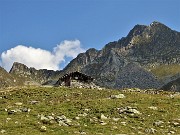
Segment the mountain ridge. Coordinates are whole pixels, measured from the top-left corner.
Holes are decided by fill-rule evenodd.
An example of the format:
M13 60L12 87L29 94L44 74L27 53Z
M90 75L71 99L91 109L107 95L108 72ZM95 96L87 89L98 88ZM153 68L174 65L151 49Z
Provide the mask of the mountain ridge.
M123 70L127 65L131 63L135 64L139 68L135 68L140 70L146 74L146 78L152 78L146 81L153 84L144 88L158 88L162 85L160 81L156 82L153 80L157 80L157 77L150 72L161 65L170 65L175 64L180 65L180 32L175 31L171 29L165 25L159 22L155 21L148 26L144 25L135 25L133 29L130 31L126 37L123 37L117 41L114 41L107 44L100 50L97 50L93 48L88 49L85 53L81 53L66 66L62 71L36 70L30 69L31 72L35 72L41 77L38 77L34 80L42 80L41 83L50 80L55 80L64 74L76 71L82 72L95 78L96 80L95 82L99 85L112 88L120 88L122 87L117 87L120 82L121 81L117 81L119 74L123 75L128 71ZM131 74L128 75L129 80L124 79L129 82L133 81ZM20 74L18 70L14 70L16 74ZM134 87L134 85L130 85L127 87ZM136 86L141 88L143 86ZM10 73L13 73L11 70ZM144 70L140 69L144 68Z

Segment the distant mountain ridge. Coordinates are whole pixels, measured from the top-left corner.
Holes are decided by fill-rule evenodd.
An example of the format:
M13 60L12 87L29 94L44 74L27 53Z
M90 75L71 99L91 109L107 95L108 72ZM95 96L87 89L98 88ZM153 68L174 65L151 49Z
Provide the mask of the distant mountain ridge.
M30 68L31 69L24 68L23 74L20 72L23 70L18 70L14 64L10 72L10 73L19 75L24 76L32 75L31 79L38 81L42 83L49 80L55 80L59 77L66 73L77 71L82 72L95 78L98 85L111 88L137 87L140 88L158 88L163 85L160 80L158 80L156 76L151 73L151 70L155 69L160 66L165 65L171 65L173 64L180 65L180 32L172 30L164 24L157 22L152 22L149 26L143 25L137 25L131 30L127 36L120 39L120 40L108 43L102 50L97 50L92 48L83 53L80 54L74 59L61 71L37 70ZM138 80L142 82L138 84ZM135 65L129 67L128 65ZM133 76L136 75L137 77Z
M32 67L30 67L30 68L23 64L22 63L14 62L14 63L10 71L10 74L16 75L20 77L24 77L25 79L25 81L32 82L33 82L33 81L38 83L41 84L45 83L47 81L53 79L51 78L56 78L56 75L58 75L57 79L59 76L60 74L61 76L62 71L55 71L51 70L43 69L38 70Z

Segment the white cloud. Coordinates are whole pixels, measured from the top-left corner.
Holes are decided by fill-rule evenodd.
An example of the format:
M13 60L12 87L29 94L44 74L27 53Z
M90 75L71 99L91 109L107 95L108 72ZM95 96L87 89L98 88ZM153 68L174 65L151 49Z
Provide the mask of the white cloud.
M29 67L33 67L37 69L41 69L58 70L60 69L60 65L64 62L66 62L66 57L74 58L80 53L85 51L85 50L81 48L81 44L79 40L72 40L74 41L65 40L55 47L54 47L52 52L38 48L28 47L21 45L19 45L6 51L1 54L1 63L2 67L9 71L12 66L13 63L15 62L19 62L24 64L28 66Z

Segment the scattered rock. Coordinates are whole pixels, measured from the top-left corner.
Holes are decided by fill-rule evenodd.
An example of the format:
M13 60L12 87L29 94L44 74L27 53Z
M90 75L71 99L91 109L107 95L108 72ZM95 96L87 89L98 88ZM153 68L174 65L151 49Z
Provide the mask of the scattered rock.
M101 119L103 120L107 120L108 118L103 114L101 114Z
M50 120L54 120L54 117L52 116L48 116L46 117Z
M0 132L3 134L4 133L6 133L6 130L2 129Z
M50 124L51 122L50 123L51 120L43 115L41 115L40 117L40 121L41 120L43 124Z
M10 109L5 109L5 111L7 111L9 115L12 114L14 114L20 112L30 112L31 109L29 108L18 108L20 109L16 108L15 109L9 110Z
M107 125L107 123L103 121L100 121L100 124L103 125Z
M35 104L39 103L39 101L33 100L29 102L31 103L29 104Z
M114 129L118 129L118 127L116 126L111 127Z
M90 111L90 109L84 109L84 111Z
M74 134L88 134L86 132L82 131L74 131Z
M12 119L10 118L6 118L6 122L10 121Z
M98 86L94 83L93 82L87 83L76 80L71 80L71 86L69 87L74 88L80 88L93 89L101 90L104 88L102 88L99 86ZM61 86L64 86L66 84L62 83Z
M170 122L172 126L173 125L175 127L180 127L180 119L175 119Z
M148 128L150 129L146 129L145 132L148 134L155 134L156 131L157 133L157 130L153 128Z
M59 126L68 126L68 124L67 124L60 120L61 121L58 121Z
M68 99L66 99L67 102L68 100L68 102L72 100Z
M112 118L112 120L116 122L119 121L120 118Z
M137 110L132 108L126 111L128 113L138 114L142 114Z
M21 108L21 111L24 112L30 112L32 110L29 108Z
M20 106L24 103L18 102L16 102L15 105Z
M77 116L77 117L74 118L77 120L79 120L81 118Z
M180 123L176 122L172 122L172 125L176 126L174 127L180 126Z
M70 126L72 121L71 119L65 118L67 117L63 115L61 116L53 116L55 117L51 116L45 116L41 114L41 115L38 116L43 124L54 124L52 123L56 122L61 126Z
M158 122L154 122L153 125L156 126L160 126L165 122L161 121L156 121Z
M56 116L56 118L55 119L60 126L70 126L72 121L71 119L65 118L67 117L63 115L61 116Z
M15 121L15 124L19 124L19 122L17 121Z
M18 112L22 112L21 111L20 109L16 109L12 110L8 110L8 114L11 115L9 114L14 114Z
M141 114L139 111L132 107L124 107L126 108L120 107L122 108L117 108L120 114L124 113L129 114Z
M88 134L86 132L82 131L79 133L83 135Z
M111 95L110 98L113 99L118 99L125 98L124 94L119 94L117 95Z
M122 125L126 126L126 122L121 122Z
M46 132L47 130L46 126L41 126L40 131L42 132Z
M145 134L141 131L138 131L138 135L144 134L143 135Z
M118 135L128 135L126 134L115 134Z
M175 134L175 131L169 131L170 134Z
M154 106L151 106L147 108L154 110L158 110L158 108Z
M81 117L85 117L89 114L86 113L82 113L84 114L79 114L77 115Z

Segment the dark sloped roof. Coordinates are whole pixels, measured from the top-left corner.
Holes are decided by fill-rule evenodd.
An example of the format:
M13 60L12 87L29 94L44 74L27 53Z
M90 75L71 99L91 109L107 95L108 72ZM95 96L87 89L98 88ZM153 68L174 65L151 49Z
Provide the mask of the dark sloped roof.
M92 82L93 78L92 77L85 74L81 73L77 71L73 72L72 72L68 74L63 75L60 79L59 77L59 80L64 81L69 78L76 80L86 81L91 80Z

